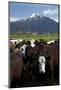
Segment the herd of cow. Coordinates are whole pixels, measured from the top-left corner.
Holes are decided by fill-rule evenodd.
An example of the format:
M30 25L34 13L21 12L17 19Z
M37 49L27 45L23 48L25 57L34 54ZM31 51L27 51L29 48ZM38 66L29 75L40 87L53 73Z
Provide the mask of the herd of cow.
M44 84L44 81L48 81L49 80L53 82L51 83L56 82L57 82L58 85L59 83L59 41L57 40L54 41L49 43L50 42L46 42L45 40L39 39L41 40L37 40L27 41L23 40L19 41L19 40L16 41L10 40L9 43L10 48L9 46L10 51L9 49L10 58L9 65L10 63L9 68L9 82L10 86L8 86L12 88L19 87L30 86L33 84L29 85L31 84L28 85L29 82L40 82L39 86L40 85L41 85L43 81ZM34 83L33 85L35 85Z

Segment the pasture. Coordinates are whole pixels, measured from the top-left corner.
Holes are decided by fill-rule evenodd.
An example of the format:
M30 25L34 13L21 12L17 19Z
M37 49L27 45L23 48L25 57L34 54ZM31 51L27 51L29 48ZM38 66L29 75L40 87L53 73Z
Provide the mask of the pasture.
M58 39L58 33L51 33L43 34L31 33L29 34L25 33L27 34L23 33L11 33L9 38L12 39L23 39L27 41L32 39L36 40L43 39L49 41L53 40Z

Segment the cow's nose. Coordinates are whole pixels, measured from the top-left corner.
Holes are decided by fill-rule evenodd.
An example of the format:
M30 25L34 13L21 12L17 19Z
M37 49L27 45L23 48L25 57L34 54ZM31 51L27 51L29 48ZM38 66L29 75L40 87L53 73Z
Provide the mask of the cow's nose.
M45 74L45 70L44 70L39 73L44 74Z
M43 70L43 73L45 73L45 70Z

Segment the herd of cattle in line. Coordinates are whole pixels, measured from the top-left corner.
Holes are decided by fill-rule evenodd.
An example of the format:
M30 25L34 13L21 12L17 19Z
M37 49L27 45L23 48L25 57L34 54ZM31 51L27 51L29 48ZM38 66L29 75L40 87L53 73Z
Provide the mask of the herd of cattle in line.
M49 42L46 41L41 39L39 40L34 40L32 39L31 41L19 40L10 40L9 43L10 48L9 46L10 51L9 49L10 55L10 65L9 70L10 68L9 79L10 87L18 87L25 86L25 82L30 81L40 81L44 80L44 82L47 78L47 80L49 79L53 81L58 81L59 83L59 42L58 40L54 40Z

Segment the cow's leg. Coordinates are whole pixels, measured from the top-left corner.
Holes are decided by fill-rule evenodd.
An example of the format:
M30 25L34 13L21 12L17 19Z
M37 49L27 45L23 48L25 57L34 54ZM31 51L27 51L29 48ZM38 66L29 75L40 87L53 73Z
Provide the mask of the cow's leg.
M51 66L51 80L54 81L54 67L52 63Z
M17 80L16 78L12 78L10 86L10 88L16 88L16 84Z
M58 65L54 67L54 75L55 83L56 81L58 85L59 83L59 65Z

